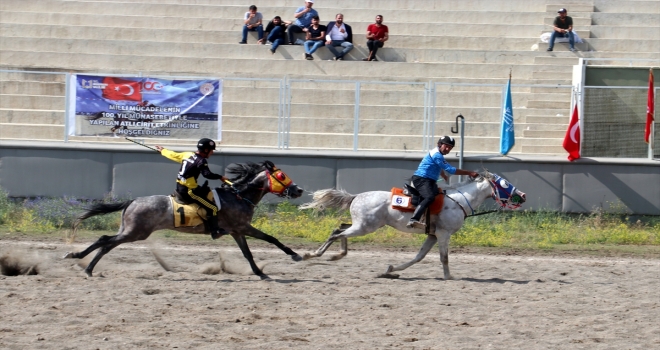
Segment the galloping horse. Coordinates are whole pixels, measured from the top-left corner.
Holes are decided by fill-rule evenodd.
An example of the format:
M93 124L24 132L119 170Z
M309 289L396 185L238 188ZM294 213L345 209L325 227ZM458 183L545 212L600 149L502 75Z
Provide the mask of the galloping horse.
M476 179L469 179L461 183L444 188L446 195L442 209L439 213L431 216L429 233L417 256L410 262L394 267L390 265L385 274L403 270L422 260L434 245L438 242L445 279L452 279L448 265L448 248L450 237L461 228L466 218L475 212L471 209L479 206L488 198L493 198L503 207L517 208L526 200L525 193L518 190L506 180L495 174L484 171ZM303 256L304 260L322 255L335 240L341 240L341 253L332 257L330 260L342 259L347 253L347 238L361 236L375 231L383 226L388 225L400 231L412 233L426 233L422 228L407 228L406 224L413 214L392 208L391 203L391 192L381 191L372 191L354 195L349 194L341 190L325 189L313 192L313 202L302 205L299 209L316 209L321 210L328 208L350 209L352 224L342 224L340 228L334 230L328 240L314 253L307 253Z
M254 273L264 279L269 279L257 266L249 249L245 236L257 238L273 244L292 257L295 262L303 260L299 255L273 237L251 226L254 209L265 194L272 193L282 197L299 198L303 192L290 178L270 161L266 161L260 164L250 163L232 165L227 172L235 176L231 178L234 188L223 187L214 189L214 196L219 208L218 215L219 226L227 230L237 243ZM205 234L204 226L190 227L175 227L173 205L169 196L158 195L138 198L120 203L108 204L101 203L93 205L77 218L73 226L74 232L82 221L90 217L123 210L120 227L117 236L103 236L82 252L68 253L63 258L83 258L96 249L101 248L85 270L86 274L91 278L93 268L104 255L119 244L147 239L153 231L168 229L186 233Z

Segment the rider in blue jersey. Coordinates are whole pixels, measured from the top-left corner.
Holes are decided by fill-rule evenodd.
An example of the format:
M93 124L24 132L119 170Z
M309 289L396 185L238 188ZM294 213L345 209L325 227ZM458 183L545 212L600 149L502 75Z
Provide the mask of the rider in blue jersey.
M439 193L438 187L436 183L440 176L448 183L449 179L445 172L454 175L468 175L473 178L480 175L476 172L458 169L452 166L445 160L444 155L448 154L453 148L456 142L452 137L444 136L438 140L438 147L431 150L422 160L417 170L414 174L412 178L413 185L419 192L423 200L416 208L410 221L408 222L407 227L412 227L417 225L424 226L419 220L429 206L434 202L435 198Z

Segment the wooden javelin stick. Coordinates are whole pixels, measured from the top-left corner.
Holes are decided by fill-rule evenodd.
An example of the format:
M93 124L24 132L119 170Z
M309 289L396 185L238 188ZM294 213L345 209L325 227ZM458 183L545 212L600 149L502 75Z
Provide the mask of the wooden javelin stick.
M124 138L129 141L139 145L160 153L161 152L154 148L139 142L134 140L127 137ZM228 180L224 180L224 182L231 186L233 186L233 184L232 182Z

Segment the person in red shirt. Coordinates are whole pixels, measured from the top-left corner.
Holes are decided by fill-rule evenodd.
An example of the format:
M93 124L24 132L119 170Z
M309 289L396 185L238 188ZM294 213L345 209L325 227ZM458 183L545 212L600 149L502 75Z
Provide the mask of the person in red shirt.
M377 61L376 54L378 49L383 47L385 41L389 40L388 27L382 23L383 19L383 15L377 15L375 19L375 23L368 26L367 31L367 45L370 51L368 57L362 60L365 61Z

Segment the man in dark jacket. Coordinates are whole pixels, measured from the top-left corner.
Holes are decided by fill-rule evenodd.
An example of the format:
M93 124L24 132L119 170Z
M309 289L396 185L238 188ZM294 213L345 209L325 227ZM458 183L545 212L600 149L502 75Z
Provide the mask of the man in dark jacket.
M267 34L267 41L270 41L272 43L270 51L273 55L275 53L278 46L283 44L287 41L285 32L287 27L291 22L282 21L280 16L275 16L268 24L265 30ZM261 44L265 44L265 40L263 39L258 42Z
M336 15L336 20L333 22L329 22L327 26L326 37L326 45L331 53L335 56L333 60L343 60L345 55L353 49L352 38L352 30L350 25L343 23L343 14L340 13ZM335 48L335 47L340 46L344 49L339 54Z

